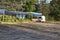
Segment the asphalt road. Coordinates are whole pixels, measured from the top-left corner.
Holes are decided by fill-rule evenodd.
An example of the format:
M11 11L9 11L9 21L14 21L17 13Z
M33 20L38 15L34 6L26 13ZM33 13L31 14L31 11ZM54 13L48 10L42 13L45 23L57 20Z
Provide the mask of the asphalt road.
M60 40L60 31L56 32L50 31L46 31L42 30L44 31L40 30L39 31L37 30L26 28L19 27L17 26L13 26L9 25L9 27L5 25L0 25L0 40ZM60 30L60 29L59 28L59 30Z

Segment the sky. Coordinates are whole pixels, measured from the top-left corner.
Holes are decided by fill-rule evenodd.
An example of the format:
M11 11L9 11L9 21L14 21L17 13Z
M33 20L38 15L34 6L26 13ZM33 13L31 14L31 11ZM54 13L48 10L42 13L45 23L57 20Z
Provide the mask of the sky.
M48 0L45 2L50 3L51 0Z
M50 3L51 0L47 0L46 3ZM37 1L40 3L40 0Z

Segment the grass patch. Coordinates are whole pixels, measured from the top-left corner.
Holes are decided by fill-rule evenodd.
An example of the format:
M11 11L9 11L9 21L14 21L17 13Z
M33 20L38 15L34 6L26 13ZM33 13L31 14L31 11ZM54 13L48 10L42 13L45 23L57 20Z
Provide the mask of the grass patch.
M13 16L13 17L12 16L4 16L4 19L3 19L3 17L0 17L0 22L17 22L17 23L21 23L21 22L30 22L31 20L28 19L20 19L20 18L17 18ZM4 21L3 21L4 20Z

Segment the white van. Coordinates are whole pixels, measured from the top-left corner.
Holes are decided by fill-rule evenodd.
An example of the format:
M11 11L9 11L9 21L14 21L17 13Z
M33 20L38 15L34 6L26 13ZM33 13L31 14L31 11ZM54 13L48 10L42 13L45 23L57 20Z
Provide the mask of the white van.
M45 16L41 15L43 16L38 16L38 21L41 22L45 22L46 20L45 21Z

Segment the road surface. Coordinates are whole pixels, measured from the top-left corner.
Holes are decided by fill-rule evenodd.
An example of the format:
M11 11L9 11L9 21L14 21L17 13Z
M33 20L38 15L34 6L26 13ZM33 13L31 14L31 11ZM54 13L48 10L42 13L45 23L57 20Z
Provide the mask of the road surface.
M54 30L51 28L45 29L47 30L39 29L40 30L35 29L27 28L16 25L0 25L0 40L60 40L60 28L55 28ZM52 31L51 32L51 30L52 30Z

